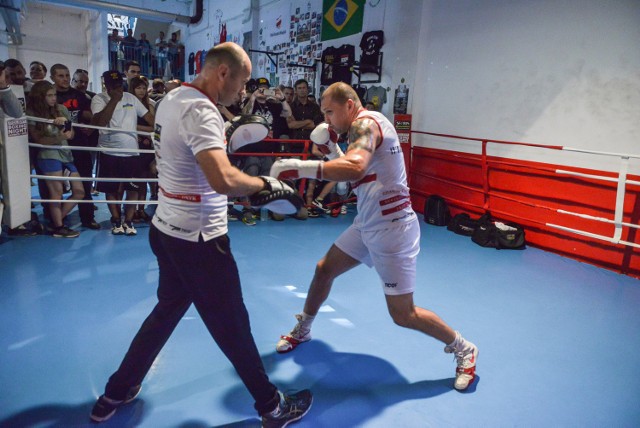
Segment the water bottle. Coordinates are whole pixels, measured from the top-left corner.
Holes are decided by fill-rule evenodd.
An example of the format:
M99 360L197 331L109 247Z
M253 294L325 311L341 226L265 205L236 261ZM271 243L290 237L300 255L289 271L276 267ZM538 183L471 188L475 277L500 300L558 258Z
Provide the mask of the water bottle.
M267 209L263 207L260 210L260 221L267 221L269 218L269 214Z

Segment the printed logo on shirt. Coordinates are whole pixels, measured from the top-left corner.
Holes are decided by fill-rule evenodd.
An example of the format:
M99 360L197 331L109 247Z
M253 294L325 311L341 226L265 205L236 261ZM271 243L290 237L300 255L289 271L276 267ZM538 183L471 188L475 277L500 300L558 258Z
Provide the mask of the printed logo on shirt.
M162 126L161 125L156 123L155 126L153 137L155 141L159 142L160 141L161 131Z
M385 283L385 287L390 288L396 288L398 284L396 283Z
M134 105L130 103L125 103L127 104L123 104L123 108L126 109L133 109L134 107Z

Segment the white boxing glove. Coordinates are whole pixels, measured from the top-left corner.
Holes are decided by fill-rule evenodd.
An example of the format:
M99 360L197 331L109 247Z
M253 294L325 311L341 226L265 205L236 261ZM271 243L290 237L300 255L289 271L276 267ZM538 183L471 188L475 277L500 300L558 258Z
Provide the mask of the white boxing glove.
M275 161L270 170L270 176L274 177L280 180L307 178L322 180L323 178L323 161L314 160L284 159L280 159Z
M311 140L324 155L330 160L343 156L343 154L340 148L337 144L338 138L338 134L332 129L331 129L327 123L321 123L313 130L310 136Z

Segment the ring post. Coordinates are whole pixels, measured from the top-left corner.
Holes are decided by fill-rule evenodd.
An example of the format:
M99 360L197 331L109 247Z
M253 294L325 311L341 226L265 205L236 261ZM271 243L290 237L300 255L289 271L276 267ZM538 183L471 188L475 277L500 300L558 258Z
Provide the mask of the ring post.
M16 118L5 116L2 120L2 140L0 144L2 177L2 190L4 201L4 212L1 223L7 224L10 228L14 228L29 221L31 217L30 210L31 196L29 151L27 134L28 134L26 117ZM12 85L11 88L19 99L24 99L23 87Z

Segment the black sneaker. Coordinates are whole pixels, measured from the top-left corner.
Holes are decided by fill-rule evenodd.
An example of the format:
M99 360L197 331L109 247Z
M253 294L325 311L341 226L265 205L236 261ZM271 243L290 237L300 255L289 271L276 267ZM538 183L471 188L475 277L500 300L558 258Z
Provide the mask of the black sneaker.
M52 236L58 238L75 238L79 236L80 232L71 229L65 226L60 226L62 227L57 227L53 228L52 232Z
M23 224L16 227L17 228L9 229L7 232L9 236L35 236L39 233L28 228Z
M95 422L104 422L114 415L118 407L129 403L135 399L141 390L141 385L137 385L137 386L130 388L125 399L126 400L114 400L102 395L99 397L92 410L90 416L91 420Z
M299 420L308 412L312 404L312 395L309 389L290 394L278 393L282 396L280 402L275 410L271 412L262 415L262 428L279 428L288 426L292 422Z
M92 220L88 221L84 221L81 223L83 227L88 228L93 230L97 230L101 229L101 227L99 223L98 224L95 220Z

